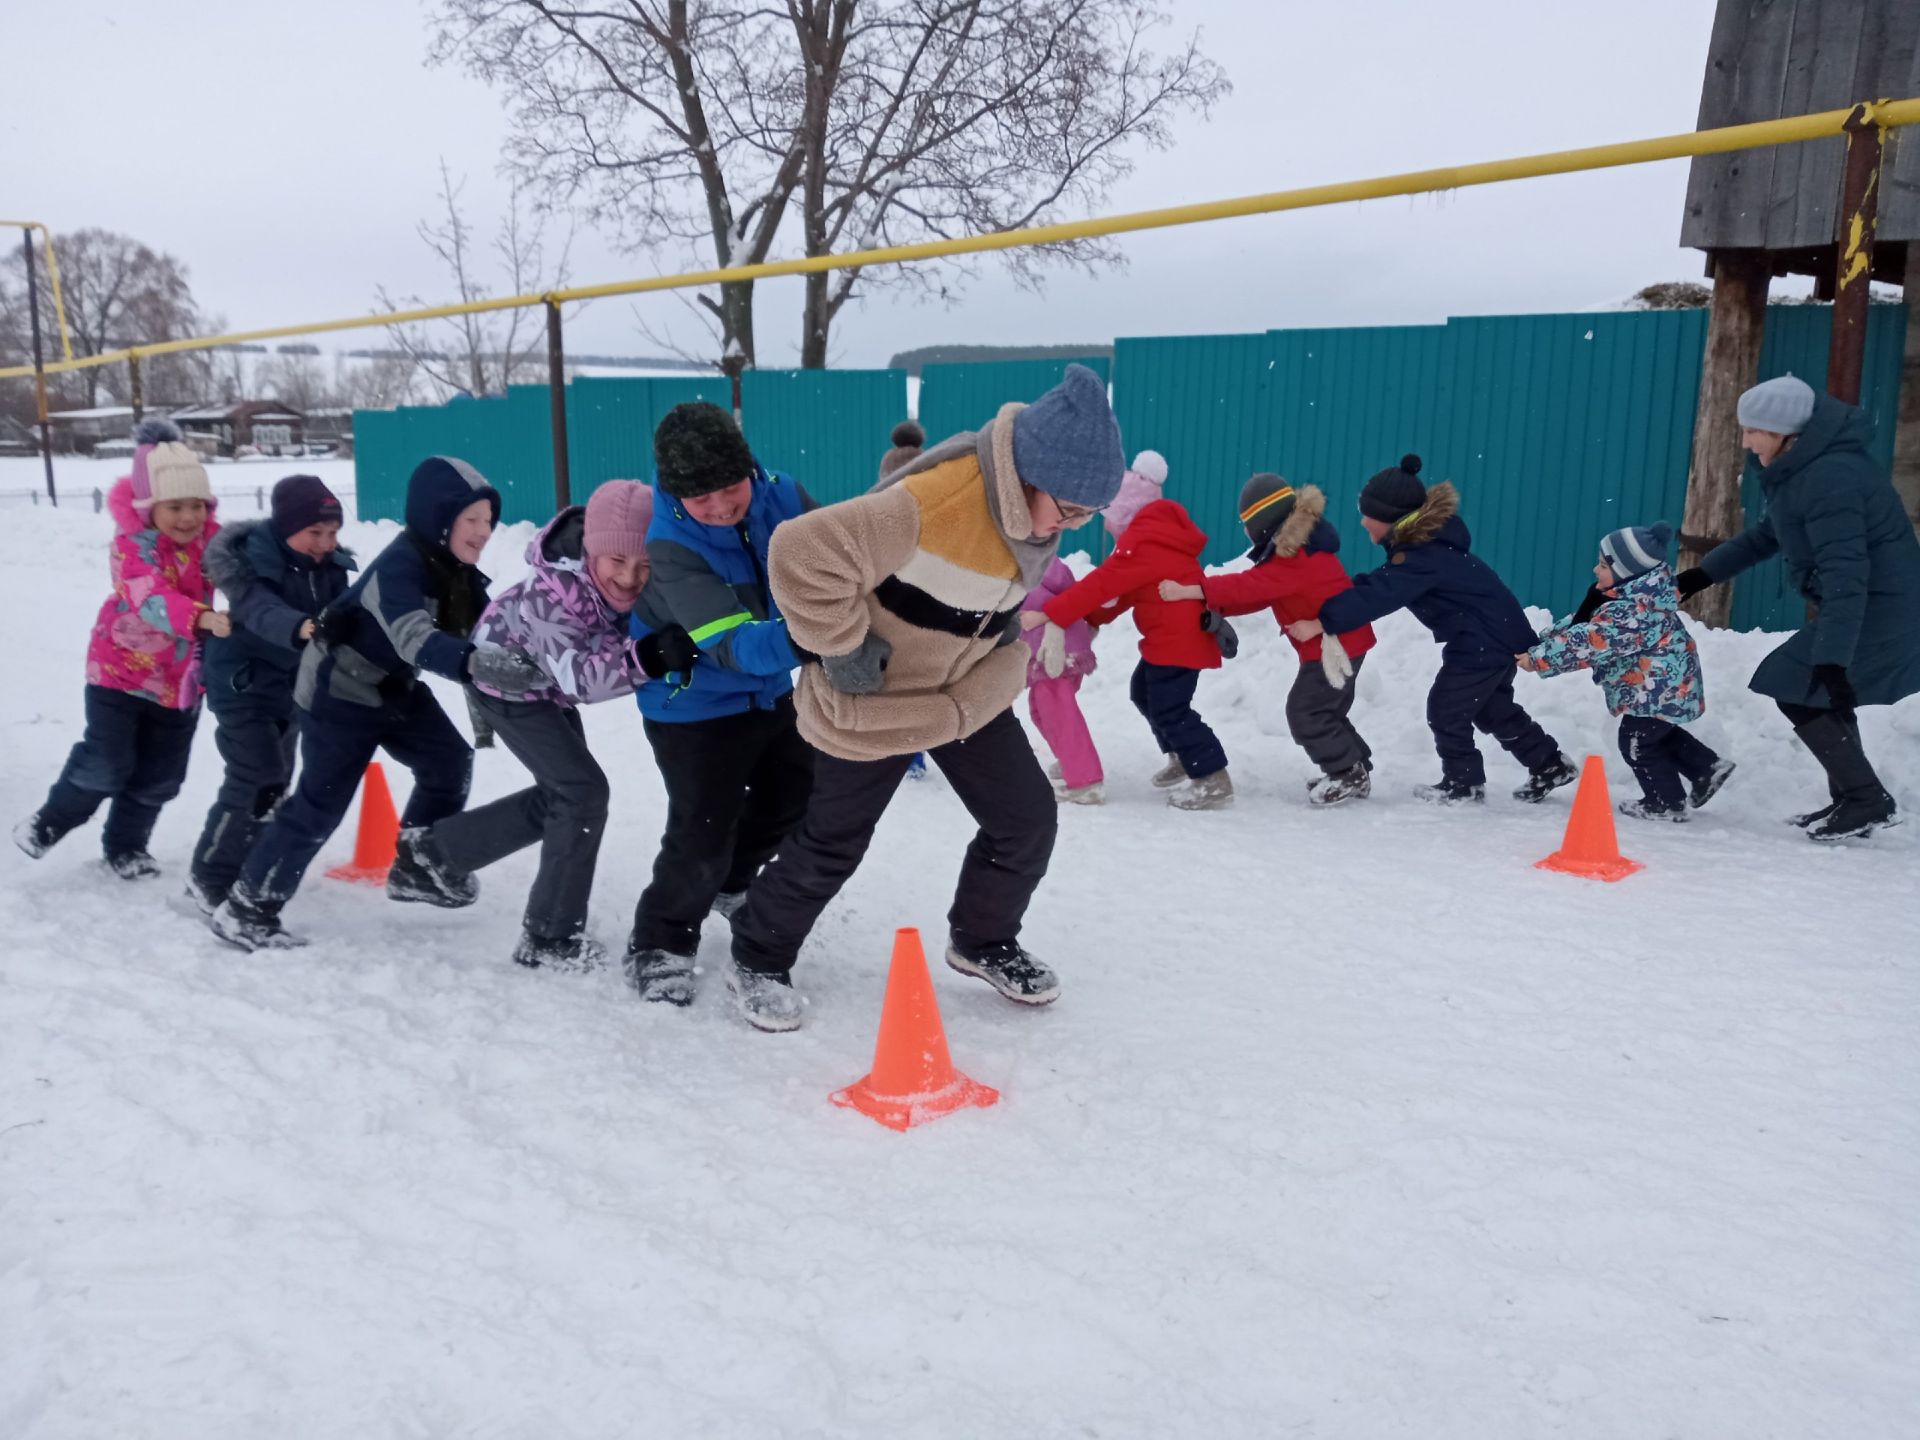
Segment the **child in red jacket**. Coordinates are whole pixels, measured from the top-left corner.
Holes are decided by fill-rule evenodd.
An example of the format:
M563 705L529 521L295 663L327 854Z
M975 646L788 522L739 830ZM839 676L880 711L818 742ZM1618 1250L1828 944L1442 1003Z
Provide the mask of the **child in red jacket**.
M1163 581L1159 593L1166 600L1202 600L1215 613L1234 617L1270 607L1279 626L1315 617L1326 600L1353 587L1338 556L1339 534L1324 518L1325 495L1314 486L1293 487L1278 475L1264 473L1252 475L1240 494L1240 517L1251 545L1252 569L1206 576L1200 586ZM1309 804L1325 807L1370 795L1371 750L1348 717L1354 698L1353 679L1376 639L1369 624L1340 635L1291 640L1302 662L1285 707L1292 738L1325 773L1309 784Z
M1141 660L1132 677L1130 697L1147 722L1169 763L1153 777L1153 785L1169 790L1169 805L1188 810L1215 810L1230 804L1233 793L1224 747L1191 705L1201 671L1220 667L1223 654L1214 634L1202 626L1206 608L1196 599L1164 601L1159 593L1162 580L1198 583L1203 577L1199 558L1208 540L1179 503L1160 498L1167 464L1156 452L1144 451L1124 477L1119 493L1103 514L1117 548L1098 568L1044 605L1039 613L1049 622L1038 652L1042 666L1050 676L1064 669L1065 628L1095 616L1102 625L1131 608L1140 633Z

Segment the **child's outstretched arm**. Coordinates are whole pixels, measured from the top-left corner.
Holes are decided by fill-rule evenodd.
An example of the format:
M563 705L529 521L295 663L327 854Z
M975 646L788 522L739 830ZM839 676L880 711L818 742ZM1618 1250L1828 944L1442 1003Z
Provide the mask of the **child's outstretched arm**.
M1390 563L1353 577L1352 587L1328 598L1321 607L1317 620L1324 631L1343 634L1371 623L1418 600L1434 583L1423 567Z
M226 619L213 611L209 597L191 595L177 587L156 562L139 535L116 535L110 549L110 570L114 592L119 599L155 629L179 639L192 639L198 630L226 633Z
M1151 563L1136 552L1123 548L1116 551L1091 572L1041 607L1046 619L1062 628L1091 617L1130 591L1152 581ZM1113 609L1102 616L1102 623L1113 620L1123 607Z

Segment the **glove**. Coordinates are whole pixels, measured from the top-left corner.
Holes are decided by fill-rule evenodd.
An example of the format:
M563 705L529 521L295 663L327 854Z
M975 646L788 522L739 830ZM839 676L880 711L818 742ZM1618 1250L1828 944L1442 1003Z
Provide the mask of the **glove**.
M1238 634L1225 617L1210 609L1204 609L1200 623L1204 632L1213 635L1224 659L1232 659L1238 655Z
M1583 624L1610 598L1598 585L1590 587L1585 597L1571 617L1572 623ZM1687 592L1682 592L1683 597Z
M482 643L475 646L468 656L466 667L468 680L508 695L519 695L548 683L546 674L535 664L518 654L496 645Z
M891 652L891 644L883 638L869 631L855 650L843 655L822 657L820 662L830 683L843 693L854 695L873 694L881 689Z
M1710 587L1715 583L1703 568L1695 566L1681 571L1675 576L1675 583L1680 599L1685 600L1705 589Z
M1336 691L1343 689L1353 673L1352 664L1337 636L1328 632L1322 636L1320 661L1327 684Z
M1045 625L1037 653L1043 672L1050 678L1058 678L1067 670L1066 636L1065 629L1048 620Z
M475 749L494 748L495 734L490 718L481 707L475 690L469 689L464 692L471 726L473 731L473 744Z
M338 609L330 607L323 610L315 619L315 636L330 647L350 643L356 630L360 611L357 607L350 606Z
M701 653L684 628L675 623L651 632L635 642L635 651L642 669L652 679L661 679L671 674L690 672Z
M1812 673L1815 681L1826 689L1831 700L1833 711L1843 716L1851 716L1856 709L1857 696L1844 666L1828 663L1813 666Z

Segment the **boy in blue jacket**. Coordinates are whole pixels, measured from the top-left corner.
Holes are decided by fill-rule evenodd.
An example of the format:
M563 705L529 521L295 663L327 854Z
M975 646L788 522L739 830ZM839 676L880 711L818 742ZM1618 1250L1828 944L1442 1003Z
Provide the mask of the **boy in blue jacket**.
M227 524L208 548L203 566L208 579L227 596L232 633L207 640L203 673L208 704L217 721L216 744L225 763L224 780L193 853L186 893L209 916L225 899L257 835L292 780L295 753L293 686L301 655L313 635L318 615L348 588L355 563L351 552L338 547L343 506L317 476L295 475L280 480L272 491L270 519Z
M663 664L681 678L640 687L635 696L669 798L666 825L651 879L639 900L624 962L628 981L647 999L686 1006L693 998L693 966L703 919L711 910L730 916L739 906L749 883L804 813L812 785L813 753L796 728L792 673L799 663L768 585L767 548L775 527L815 505L797 482L759 466L730 413L709 403L674 406L655 430L655 503L647 540L651 575L632 616L635 638L661 635Z
M543 670L500 646L476 646L467 637L487 602L487 579L475 566L500 514L500 494L464 460L434 456L420 463L410 478L402 533L371 562L362 577L324 611L301 658L294 689L301 760L298 784L259 835L235 883L208 922L216 936L244 950L302 944L280 926L279 912L296 891L310 863L345 816L366 766L381 748L413 773L414 786L403 815L400 854L388 877L388 896L452 907L473 903L479 889L471 876L433 870L414 853L420 829L463 808L470 783L472 750L419 676L422 669L462 683L475 679L504 694L519 694L545 681Z
M1482 801L1485 793L1484 761L1474 742L1475 729L1491 736L1529 771L1528 780L1513 792L1516 799L1534 804L1578 776L1553 738L1514 701L1515 655L1534 644L1534 634L1519 603L1497 574L1471 551L1471 536L1458 514L1458 494L1449 482L1428 489L1418 477L1421 458L1410 453L1396 466L1378 473L1363 488L1359 504L1366 532L1388 552L1385 565L1354 578L1353 588L1325 600L1316 619L1290 624L1289 633L1302 641L1327 630L1340 635L1406 608L1442 642L1442 665L1428 696L1428 721L1442 765L1441 781L1415 790L1420 798L1443 804Z

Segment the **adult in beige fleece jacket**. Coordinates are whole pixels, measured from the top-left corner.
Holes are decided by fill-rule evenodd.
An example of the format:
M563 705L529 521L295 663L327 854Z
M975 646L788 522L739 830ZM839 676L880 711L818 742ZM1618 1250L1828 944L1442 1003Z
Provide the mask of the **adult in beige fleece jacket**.
M1018 641L1020 604L1057 552L1061 530L1082 523L1112 500L1126 467L1104 383L1085 367L1071 366L1060 384L1029 406L1007 405L983 429L954 436L886 475L869 494L794 518L776 531L768 554L771 586L795 648L818 662L804 665L796 689L799 731L819 752L807 815L755 881L734 921L734 983L752 1022L767 1029L793 1029L801 1013L788 976L812 924L856 869L915 752L926 751L980 827L966 854L949 918L948 963L1021 1003L1045 1004L1058 996L1058 979L1017 943L1024 912L1046 870L1056 827L1056 801L1011 705L1024 688L1029 649Z

